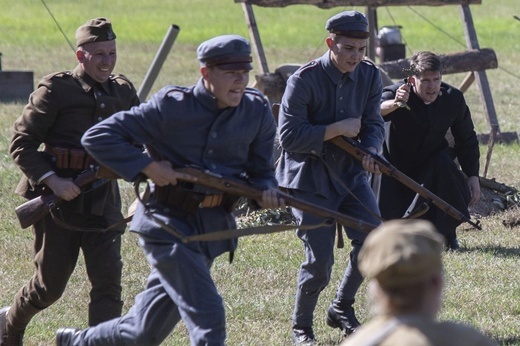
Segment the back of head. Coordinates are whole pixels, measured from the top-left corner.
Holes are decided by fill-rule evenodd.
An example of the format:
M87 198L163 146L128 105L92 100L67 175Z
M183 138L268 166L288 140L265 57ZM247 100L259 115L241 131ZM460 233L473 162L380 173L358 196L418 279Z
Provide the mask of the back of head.
M425 72L442 72L442 63L440 59L437 55L432 52L428 51L419 51L412 56L410 60L410 68L411 72L415 75L421 75Z
M363 275L370 279L375 279L383 289L394 289L428 280L432 276L442 272L443 237L438 233L432 223L424 220L406 220L392 220L384 223L369 234L359 254L359 268Z

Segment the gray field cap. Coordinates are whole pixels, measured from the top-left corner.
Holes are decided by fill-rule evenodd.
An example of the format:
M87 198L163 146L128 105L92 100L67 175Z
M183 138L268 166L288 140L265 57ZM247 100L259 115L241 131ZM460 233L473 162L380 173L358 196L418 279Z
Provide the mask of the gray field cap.
M344 11L332 17L327 21L325 26L326 30L332 33L339 35L348 37L366 39L371 35L368 31L368 22L364 14L360 12L356 11Z
M251 48L249 42L244 38L238 35L221 35L208 40L200 44L197 50L197 57L201 64L201 66L217 66L222 69L227 70L252 70L252 65Z

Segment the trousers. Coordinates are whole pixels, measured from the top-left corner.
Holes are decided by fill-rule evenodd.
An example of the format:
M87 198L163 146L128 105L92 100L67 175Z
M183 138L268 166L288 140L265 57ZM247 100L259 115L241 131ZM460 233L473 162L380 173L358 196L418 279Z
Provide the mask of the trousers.
M335 225L331 225L308 230L298 230L297 235L303 242L305 253L305 261L301 264L297 280L297 284L295 304L293 315L293 325L304 327L310 327L313 323L314 312L320 293L329 283L334 262L334 247L336 231ZM379 224L377 203L368 182L362 182L350 187L349 193L341 194L334 193L327 197L298 190L289 190L294 196L307 201L374 224ZM347 236L351 241L352 248L350 254L350 259L348 263L341 282L337 290L336 299L341 300L352 300L363 282L363 278L358 268L357 256L368 233L346 227L345 231ZM323 219L306 212L293 208L292 213L301 225L309 225L321 223Z
M179 242L144 235L140 235L140 244L146 253L147 259L153 268L148 278L145 290L136 296L134 304L124 316L86 329L74 336L73 345L80 346L123 345L145 345L149 346L158 345L171 333L177 323L182 319L186 325L189 332L191 345L196 346L208 345L221 346L225 345L225 312L223 302L211 277L210 272L212 261L202 254L193 250Z
M121 231L93 232L86 232L72 231L57 225L49 214L47 216L33 225L34 241L34 261L36 269L34 274L28 282L18 291L10 308L7 320L7 329L16 332L23 332L34 315L53 304L61 297L74 270L81 250L84 257L87 275L91 285L88 313L89 325L94 325L121 315L122 310L121 287L122 262L120 253L121 245ZM88 216L75 215L76 220L85 217L85 226L89 226L88 221Z

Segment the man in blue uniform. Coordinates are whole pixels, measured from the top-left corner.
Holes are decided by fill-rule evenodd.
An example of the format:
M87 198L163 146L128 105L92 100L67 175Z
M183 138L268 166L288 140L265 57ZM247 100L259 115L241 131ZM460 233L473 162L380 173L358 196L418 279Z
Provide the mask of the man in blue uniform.
M391 121L388 140L384 148L384 155L395 167L430 190L469 218L468 207L477 203L480 198L479 171L479 146L470 111L460 90L442 82L442 63L437 55L428 51L415 53L411 60L412 76L406 81L400 81L383 89L381 104L381 112L385 121ZM401 218L406 212L421 204L420 197L414 205L415 192L389 176L382 176L379 207L382 215L386 219ZM421 218L431 221L445 238L446 248L456 251L459 247L455 229L461 223L434 205ZM454 144L451 148L446 136L450 131ZM462 174L454 161L456 157L466 177ZM409 108L398 107L398 102L405 102Z
M369 35L367 20L363 14L356 11L346 11L332 17L326 23L328 51L321 57L304 65L289 78L282 102L279 117L280 144L283 150L276 174L280 186L285 188L294 196L365 221L379 225L379 214L375 197L369 185L367 172L380 173L372 159L366 157L362 163L327 141L339 135L358 139L361 144L375 152L382 144L384 128L379 108L382 86L380 74L374 65L363 59ZM312 345L316 343L313 331L313 316L320 292L328 285L334 260L335 226L325 226L315 230L298 230L297 234L303 241L306 257L300 268L293 317L293 334L295 345ZM328 326L341 329L344 335L352 334L359 325L353 309L354 297L363 280L357 266L357 255L366 236L363 232L347 228L346 233L353 243L349 263L335 297L327 313ZM318 224L324 220L294 208L292 212L301 225Z
M87 129L118 111L129 109L139 103L135 88L125 76L112 74L117 60L116 37L110 21L105 18L95 18L80 26L76 32L76 57L79 63L74 70L52 73L42 78L20 117L15 122L9 150L14 161L24 174L15 192L28 199L51 193L64 200L56 217L48 215L33 225L36 274L18 291L11 306L0 310L0 345L21 345L25 329L34 316L51 305L60 298L75 267L81 250L84 256L87 274L91 285L88 313L89 325L93 325L122 315L121 286L122 263L120 254L121 236L126 227L121 210L121 202L117 181L113 180L97 188L84 193L72 180L94 162L81 146L81 137Z
M250 184L265 191L260 206L276 208L280 206L274 192L277 184L274 174L273 145L276 127L267 99L260 92L247 87L252 60L249 42L238 35L224 35L202 42L197 51L202 76L196 85L189 87L167 86L154 95L150 101L129 111L120 112L89 130L82 139L82 143L97 160L130 182L144 173L155 185L149 201L137 207L130 229L139 233L141 245L152 268L145 291L136 296L134 305L125 316L82 331L71 328L61 328L57 334L57 345L159 345L182 318L188 329L192 345L225 345L226 331L224 305L210 274L210 268L214 259L225 252L233 252L238 244L236 239L207 242L182 242L172 231L188 236L235 228L232 197L208 190L196 183L179 183L178 178L190 178L173 170L190 164L234 179L247 179ZM146 153L133 145L141 142L147 149Z

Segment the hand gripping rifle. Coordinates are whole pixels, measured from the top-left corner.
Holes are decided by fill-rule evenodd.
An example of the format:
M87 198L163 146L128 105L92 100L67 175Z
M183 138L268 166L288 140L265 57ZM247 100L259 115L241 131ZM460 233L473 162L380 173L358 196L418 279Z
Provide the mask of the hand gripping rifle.
M361 161L366 156L371 156L379 167L381 172L397 180L427 200L431 201L436 206L452 217L462 222L466 222L481 231L481 226L477 223L473 222L458 210L442 199L400 171L387 161L387 160L365 148L355 140L343 136L339 136L329 140L334 144L354 157Z
M32 225L44 217L59 206L64 200L53 194L47 194L39 196L28 201L15 208L15 212L22 228L26 228ZM114 179L119 178L112 172L103 166L94 166L79 174L73 181L78 187L83 188L90 184L102 185L108 179Z
M218 174L213 173L209 171L193 167L177 168L175 170L192 176L197 178L196 183L212 189L218 190L231 195L240 196L256 200L261 200L263 191L241 182L225 178ZM315 215L332 221L336 221L344 225L367 233L378 226L358 219L356 219L345 215L323 207L305 201L291 196L281 191L277 191L277 197L284 200L286 205L291 206L306 211Z

